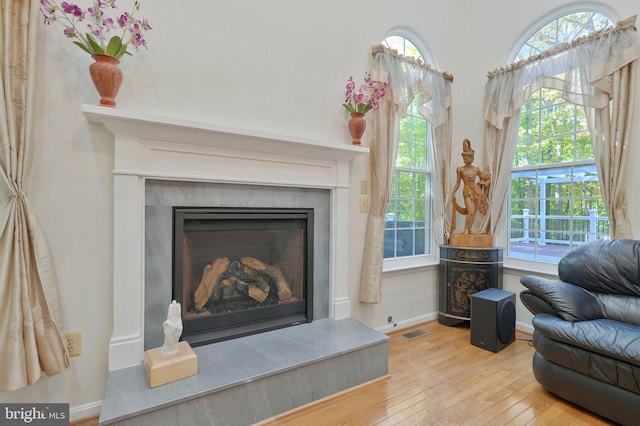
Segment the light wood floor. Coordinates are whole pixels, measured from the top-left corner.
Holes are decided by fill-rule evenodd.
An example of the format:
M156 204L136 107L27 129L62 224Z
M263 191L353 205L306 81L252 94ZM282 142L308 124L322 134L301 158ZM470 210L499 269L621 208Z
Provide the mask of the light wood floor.
M530 364L535 349L526 341L532 336L518 332L516 341L496 354L470 345L470 331L468 326L447 327L433 321L389 334L389 376L261 422L260 426L285 425L294 426L377 425L611 425L605 420L560 399L542 389L533 376ZM418 328L427 331L427 335L409 340L400 335ZM97 425L97 419L87 419L86 424L79 421L75 425L90 426Z
M518 332L516 341L496 354L470 345L470 327L447 327L434 321L390 334L389 357L389 377L293 411L262 422L260 426L271 425L480 425L606 425L611 423L566 402L543 390L532 375L531 364L534 348L526 341L531 335ZM409 340L400 335L418 328L428 331L427 335Z

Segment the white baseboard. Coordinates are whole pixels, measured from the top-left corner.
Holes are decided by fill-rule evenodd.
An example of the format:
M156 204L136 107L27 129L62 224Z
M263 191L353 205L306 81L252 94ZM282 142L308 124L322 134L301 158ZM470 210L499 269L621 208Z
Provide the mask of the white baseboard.
M438 319L438 313L436 312L412 318L406 320L398 321L395 326L393 324L389 324L379 327L374 328L378 331L383 333L387 333L406 328L414 326L421 323ZM518 330L529 334L533 334L534 329L532 325L524 322L516 321L516 330Z
M521 322L516 322L516 330L517 330L531 334L533 334L534 329L532 325L527 323Z
M378 331L383 333L387 333L395 331L414 326L418 324L437 319L438 317L438 313L434 312L405 320L401 320L394 324L388 324L380 327L374 328Z
M71 421L74 421L94 416L99 415L101 410L102 404L102 400L76 406L71 406L69 415Z

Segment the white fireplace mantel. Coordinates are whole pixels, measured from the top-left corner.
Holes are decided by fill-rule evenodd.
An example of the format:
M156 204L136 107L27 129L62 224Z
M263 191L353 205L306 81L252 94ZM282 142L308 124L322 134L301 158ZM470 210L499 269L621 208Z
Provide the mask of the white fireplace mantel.
M348 296L348 246L349 164L355 157L369 153L369 149L344 143L338 144L232 128L214 124L197 122L84 104L82 110L86 118L93 126L102 127L114 136L114 174L113 330L109 348L109 371L141 364L144 350L144 233L145 179L157 179L313 188L331 189L330 297L329 316L333 319L351 318L351 303Z

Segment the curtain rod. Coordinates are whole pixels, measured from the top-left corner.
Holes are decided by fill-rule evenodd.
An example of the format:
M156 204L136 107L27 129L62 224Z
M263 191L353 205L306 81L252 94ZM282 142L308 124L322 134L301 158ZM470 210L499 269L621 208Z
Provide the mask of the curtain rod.
M521 67L544 58L549 57L578 45L600 38L611 33L623 30L632 27L635 32L636 30L636 14L624 20L617 22L616 26L602 29L581 37L577 38L570 43L561 43L550 49L541 53L488 72L487 77L490 79L504 73Z
M394 56L402 59L408 62L416 65L430 72L441 74L444 78L452 83L454 78L452 74L447 71L441 71L434 68L430 65L423 62L422 60L411 57L405 56L398 53L396 49L392 49L380 44L371 46L372 56L379 52L387 52Z

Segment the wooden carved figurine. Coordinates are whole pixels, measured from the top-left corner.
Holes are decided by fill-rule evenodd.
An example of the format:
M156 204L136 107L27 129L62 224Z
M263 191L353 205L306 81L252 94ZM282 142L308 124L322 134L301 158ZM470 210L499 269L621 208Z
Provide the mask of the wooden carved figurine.
M482 170L472 164L474 160L475 152L471 147L470 139L464 139L462 156L465 165L456 168L457 181L452 193L453 207L454 205L451 233L456 229L456 212L466 216L465 225L462 234L467 235L474 234L473 225L476 213L486 214L486 205L488 193L490 185L491 176L488 170ZM457 204L456 195L461 183L463 183L462 193L464 201L464 208Z

